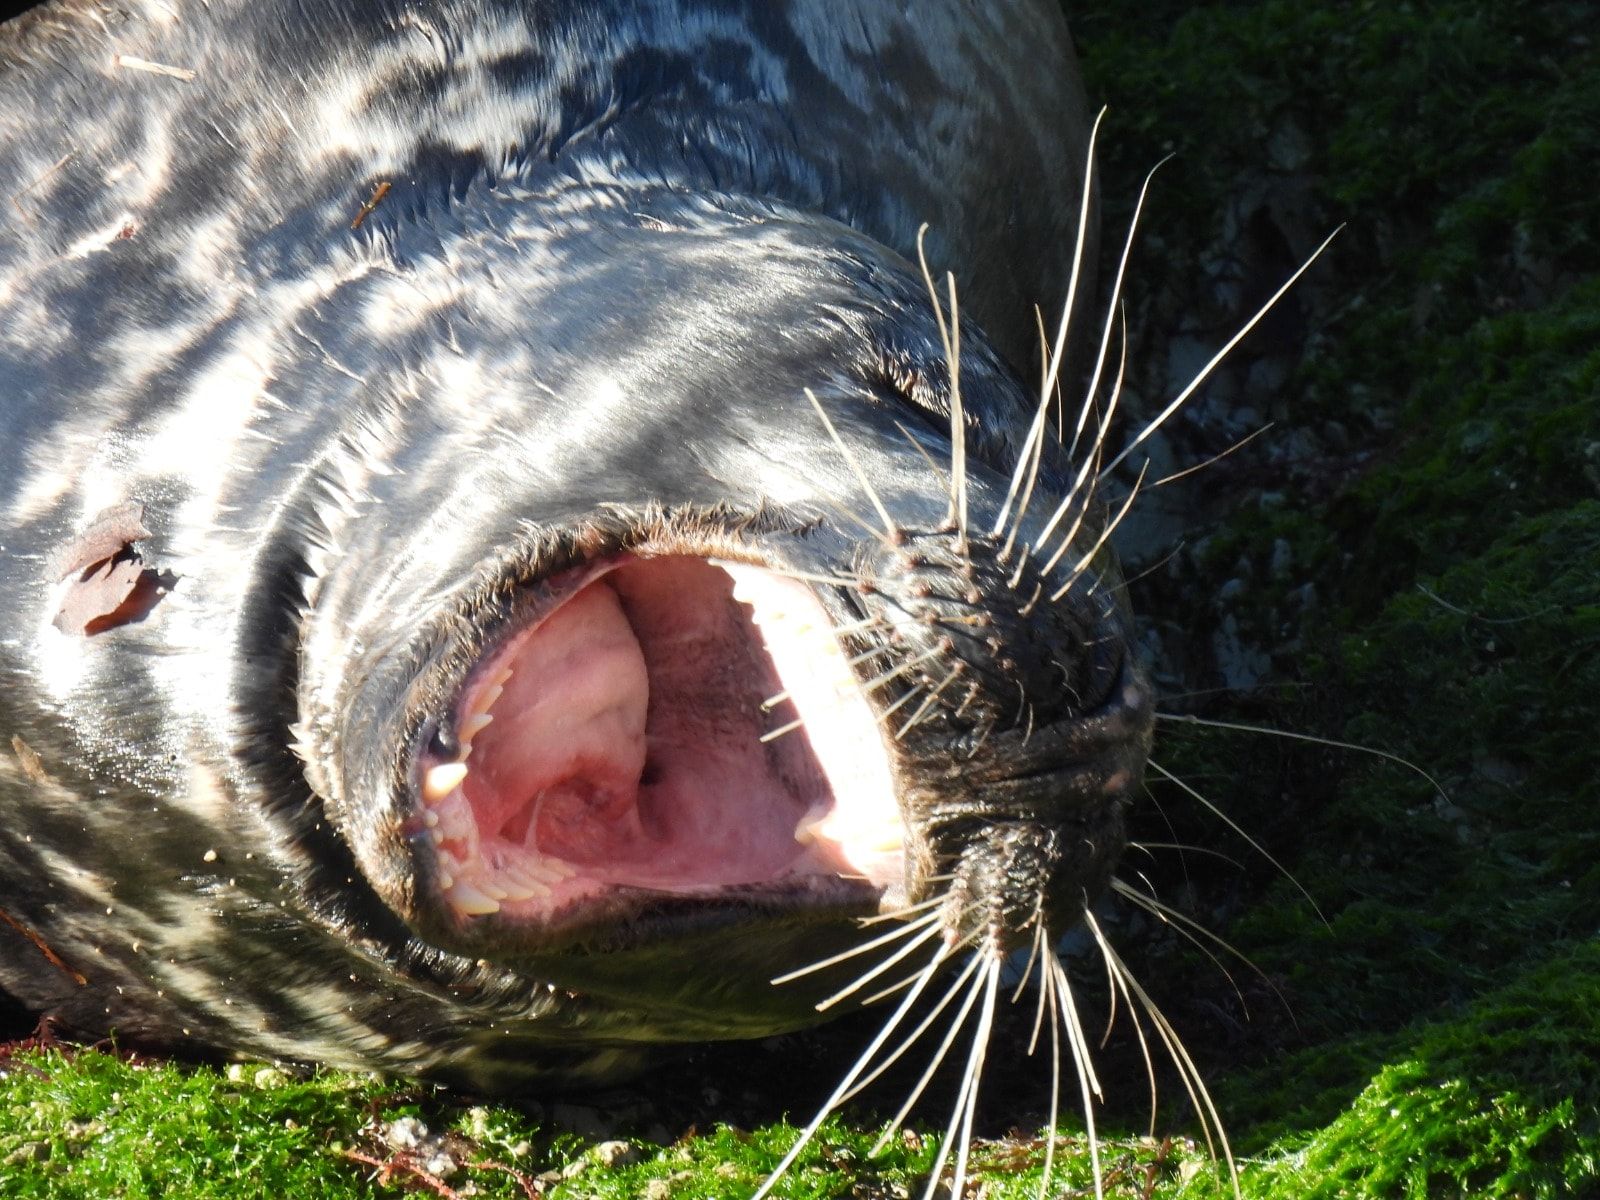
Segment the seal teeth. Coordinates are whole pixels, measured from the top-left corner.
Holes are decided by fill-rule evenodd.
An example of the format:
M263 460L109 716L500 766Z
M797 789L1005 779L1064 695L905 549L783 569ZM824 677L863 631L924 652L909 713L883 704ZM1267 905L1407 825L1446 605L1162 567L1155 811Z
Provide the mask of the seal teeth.
M458 787L468 774L468 766L461 762L439 764L430 768L424 776L422 789L423 799L429 803L435 803L446 797Z
M474 696L469 710L463 723L464 736L472 736L465 731L471 723L481 717L489 715L489 711L498 700L503 692L506 682L512 677L513 671L509 666L500 670L487 683L483 690Z
M457 911L470 915L489 915L499 911L500 903L474 885L458 879L449 891L449 902Z
M818 829L831 813L831 804L816 804L809 808L795 827L794 838L799 844L809 844L816 840Z
M464 759L469 751L474 737L493 721L493 714L486 712L480 712L468 718L461 726L459 739L461 750L461 758Z
M534 879L502 872L497 881L505 893L503 899L510 902L518 902L537 898L541 899L549 897L553 890L545 884Z
M542 856L536 864L543 871L553 872L556 880L565 880L571 878L577 874L577 868L563 860L548 856Z

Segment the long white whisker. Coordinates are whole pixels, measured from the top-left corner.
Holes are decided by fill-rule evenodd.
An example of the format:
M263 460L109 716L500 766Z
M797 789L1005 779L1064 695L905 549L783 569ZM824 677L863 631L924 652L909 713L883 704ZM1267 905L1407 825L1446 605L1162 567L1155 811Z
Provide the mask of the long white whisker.
M1147 1070L1147 1076L1150 1086L1150 1116L1148 1128L1149 1136L1154 1137L1158 1105L1158 1092L1157 1081L1149 1045L1144 1033L1143 1026L1121 973L1122 969L1119 963L1105 953L1105 944L1101 933L1090 915L1085 918L1093 931L1102 952L1102 960L1105 964L1108 976L1113 982L1113 997L1119 993L1128 1009Z
M1331 233L1306 260L1202 368L1189 383L1099 474L1102 479L1112 473L1131 452L1155 432L1201 385L1216 367L1253 328L1321 255L1343 227L1339 226Z
M924 926L934 924L939 920L939 914L935 912L924 915L897 928L839 953L774 978L770 982L774 985L781 985L832 966L913 933Z
M854 993L901 961L931 939L940 935L942 931L940 924L935 920L923 931L885 960L859 977L854 982L815 1005L816 1011L824 1011Z
M925 252L925 236L929 225L923 223L919 228L916 241L919 265L931 302L947 366L952 376L951 399L951 470L949 502L945 521L955 524L964 539L965 533L964 513L965 507L965 449L964 422L961 417L959 392L956 382L959 370L956 346L953 342L951 325L947 321ZM952 313L951 322L958 321L958 314ZM950 291L954 297L953 276Z
M1068 1044L1074 1058L1080 1085L1081 1101L1090 1153L1096 1200L1103 1200L1102 1177L1098 1141L1093 1109L1093 1097L1100 1094L1099 1084L1095 1077L1087 1043L1080 1024L1070 982L1057 956L1052 953L1051 962L1057 986Z
M1020 486L1023 464L1030 458L1035 442L1042 439L1044 425L1048 417L1049 405L1060 371L1082 272L1092 199L1096 141L1106 110L1103 106L1093 124L1086 149L1083 185L1073 261L1061 317L1040 388L1040 404L1018 459L1007 495L990 534L997 536L1004 527Z
M952 454L952 483L957 503L956 518L959 551L964 555L967 550L968 516L968 483L966 463L966 425L960 386L960 329L959 310L954 273L946 272L950 309L950 358L949 362Z
M1218 1111L1198 1069L1176 1031L1146 991L1132 975L1100 932L1091 915L1086 913L1086 918L1104 954L1115 960L1125 982L1144 1008L1169 1051L1202 1120L1202 1128L1214 1156L1215 1152L1211 1131L1213 1127L1226 1159L1235 1200L1242 1200L1237 1167Z
M1324 925L1329 924L1309 892L1275 857L1216 805L1187 783L1153 760L1147 760L1149 765L1160 775L1176 785L1208 809L1269 862L1276 869L1285 876L1305 898Z
M856 923L860 926L864 927L902 919L912 914L924 911L945 904L945 897L941 895L932 897L918 903L868 917L859 919Z
M983 977L971 979L965 999L925 1070L904 1102L869 1151L869 1157L881 1152L903 1123L909 1113L923 1093L947 1054L983 990ZM982 954L976 953L970 957L973 967L987 965L988 961ZM973 973L963 971L963 979L968 978Z
M1139 492L1139 486L1149 465L1148 459L1141 469L1139 477L1116 516L1102 529L1095 542L1073 567L1066 583L1051 596L1051 602L1057 602L1068 592L1073 584L1103 547L1117 527L1126 516ZM1047 575L1055 566L1072 543L1068 540L1063 540L1062 544L1040 572Z
M974 954L969 956L966 965L933 1007L897 1047L841 1098L841 1102L851 1099L872 1084L915 1044L967 983L982 961L981 956ZM887 1146L887 1138L881 1138L875 1147ZM958 1028L962 1018L958 1016L954 1025Z
M975 1039L974 1053L968 1067L971 1077L965 1102L965 1109L958 1135L958 1148L951 1193L955 1198L964 1196L969 1158L972 1146L974 1122L983 1073L986 1063L996 1006L996 992L999 980L1001 965L997 960L985 996L985 1007Z
M1222 961L1198 936L1203 935L1236 956L1265 979L1265 974L1231 944L1182 913L1147 893L1141 892L1120 879L1113 879L1111 885L1113 890L1166 924L1171 925L1213 963L1226 978L1248 1017L1248 1004L1235 979Z
M897 526L890 516L877 491L855 457L841 437L819 400L808 386L803 391L823 423L835 445L861 484L863 489L884 523L884 533L891 539L895 538L898 532Z
M970 1117L966 1109L975 1099L995 1008L995 995L1002 963L997 954L989 958L983 973L984 1006L980 1014L952 1118L946 1129L923 1199L932 1200L958 1131L964 1125L970 1129ZM949 1192L952 1197L962 1197L968 1144L964 1143L957 1161L957 1170Z
M1040 962L1040 981L1041 1002L1038 1015L1042 1016L1047 1001L1050 1017L1051 1063L1050 1103L1046 1133L1046 1148L1040 1187L1040 1200L1046 1200L1053 1164L1058 1133L1061 1065L1059 1028L1055 978L1050 961L1054 956L1053 947ZM1036 1017L1034 1039L1038 1032L1038 1022ZM1031 1039L1029 1051L1031 1056L1033 1043Z
M1032 543L1036 551L1041 550L1069 511L1077 510L1071 529L1062 540L1064 545L1070 545L1090 508L1090 503L1100 474L1099 468L1109 426L1119 403L1126 371L1127 341L1125 312L1119 312L1121 335L1119 342L1119 362L1118 371L1105 409L1097 423L1091 451L1084 455L1084 459L1061 501ZM1081 425L1093 400L1092 396L1086 396L1080 420Z
M1090 396L1096 394L1106 361L1114 320L1119 307L1126 269L1149 188L1156 172L1172 158L1173 154L1168 154L1154 165L1144 178L1128 227L1113 286L1107 304L1107 309L1095 367L1086 393ZM1080 415L1068 453L1070 457L1075 454L1085 423L1086 409Z
M890 1037L944 962L946 955L942 952L936 954L912 988L856 1061L795 1143L753 1196L751 1200L763 1200L812 1139L823 1122L839 1103L840 1099L865 1069L882 1046Z
M1276 421L1269 421L1247 435L1239 439L1225 449L1201 462L1174 472L1157 480L1150 485L1152 489L1171 483L1202 470L1229 456L1275 426Z
M1040 917L1043 901L1042 894L1031 919L1033 930L1029 953L1019 974L1018 983L1010 999L1011 1004L1016 1004L1026 988L1029 974L1039 956L1043 934L1043 923ZM1033 1051L1030 1046L1029 1055Z
M1412 771L1428 782L1442 799L1448 802L1451 798L1434 777L1417 764L1403 757L1377 748L1335 739L1244 723L1224 721L1187 714L1176 714L1157 712L1155 718L1176 723L1191 724L1278 737L1361 753L1395 763Z

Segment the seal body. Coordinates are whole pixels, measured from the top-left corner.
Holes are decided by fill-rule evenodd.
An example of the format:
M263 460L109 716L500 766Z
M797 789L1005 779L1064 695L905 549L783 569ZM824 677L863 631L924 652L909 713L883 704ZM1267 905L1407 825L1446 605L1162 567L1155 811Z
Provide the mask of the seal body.
M62 0L0 27L0 185L12 207L0 243L0 601L0 988L81 1031L513 1086L532 1074L606 1075L652 1043L759 1035L808 1023L830 973L785 989L769 980L859 939L859 917L938 908L943 943L1024 941L1047 918L1059 929L1106 880L1148 740L1149 711L1092 498L1019 379L1038 359L1034 306L1058 310L1073 266L1086 133L1067 33L1049 0L496 2L102 3ZM936 310L914 265L922 223L933 268L956 271L961 316Z

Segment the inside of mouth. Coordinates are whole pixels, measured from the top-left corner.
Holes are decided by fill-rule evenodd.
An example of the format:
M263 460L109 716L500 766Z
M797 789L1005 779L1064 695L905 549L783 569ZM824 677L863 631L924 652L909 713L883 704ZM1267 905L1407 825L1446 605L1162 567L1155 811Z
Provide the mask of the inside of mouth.
M903 872L903 833L881 730L816 596L806 584L761 568L675 556L627 559L585 583L476 667L455 708L455 755L423 754L419 774L425 824L437 857L439 894L461 914L545 919L614 887L711 896L724 889L809 876L859 876L880 887L897 883Z

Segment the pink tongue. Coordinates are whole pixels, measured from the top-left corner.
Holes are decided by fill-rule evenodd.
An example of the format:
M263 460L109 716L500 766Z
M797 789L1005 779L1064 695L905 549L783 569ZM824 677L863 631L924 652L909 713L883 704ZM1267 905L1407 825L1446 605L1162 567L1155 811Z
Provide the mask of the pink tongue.
M628 857L642 849L636 794L646 755L645 730L650 685L643 654L614 590L602 582L584 589L549 616L518 653L514 670L494 708L496 719L473 740L473 778L490 786L474 790L480 831L522 844L532 828L535 843L544 853L578 863L593 859L599 844Z

